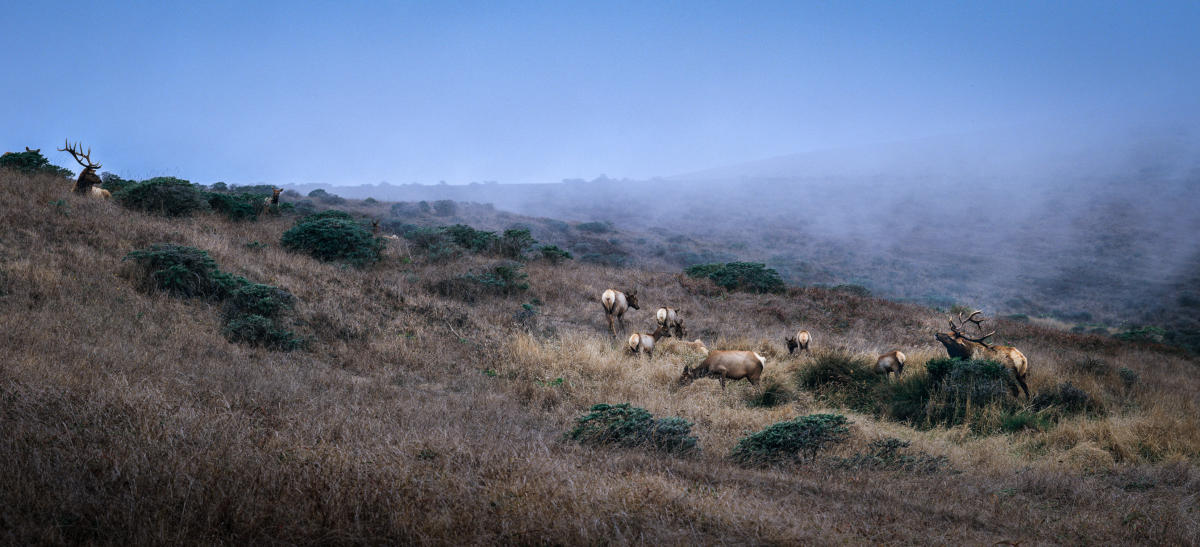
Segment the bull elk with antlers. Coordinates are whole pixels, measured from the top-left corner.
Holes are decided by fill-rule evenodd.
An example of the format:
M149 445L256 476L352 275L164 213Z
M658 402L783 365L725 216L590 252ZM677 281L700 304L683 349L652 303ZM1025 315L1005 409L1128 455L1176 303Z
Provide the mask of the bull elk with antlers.
M959 312L957 325L953 318L949 318L950 333L936 333L937 340L944 345L949 356L953 358L990 360L998 362L1009 368L1028 400L1030 396L1026 380L1028 373L1028 360L1021 352L1012 346L1000 345L992 345L986 342L987 338L995 334L995 330L981 336L970 337L964 331L965 323L973 323L979 331L983 332L982 323L984 319L976 317L983 313L977 309L965 318ZM1010 386L1013 396L1018 396L1017 386Z
M71 145L68 141L64 141L64 148L56 150L70 153L79 164L84 167L73 187L73 192L79 194L106 199L111 198L111 192L99 187L103 182L96 172L103 165L94 163L90 158L90 146L86 154L82 152L82 146L78 143Z

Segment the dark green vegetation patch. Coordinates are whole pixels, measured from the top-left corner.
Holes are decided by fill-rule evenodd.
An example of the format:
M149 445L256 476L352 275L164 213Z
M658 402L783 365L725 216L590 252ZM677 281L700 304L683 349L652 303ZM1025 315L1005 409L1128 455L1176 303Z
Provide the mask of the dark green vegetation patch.
M117 202L128 208L170 217L188 216L195 212L209 209L209 204L204 192L199 188L188 181L172 177L157 177L129 186L112 195Z
M341 211L327 211L304 218L282 235L281 242L283 248L306 254L323 261L332 262L341 262L360 267L376 262L380 259L384 245L382 239L373 236L369 230L350 219L332 215Z
M696 449L697 438L690 435L691 423L679 417L671 417L656 419L646 410L638 407L632 407L629 403L615 404L598 404L591 407L590 412L576 419L574 427L565 434L565 438L585 444L609 444L632 447L643 446L670 453L685 453Z
M693 278L706 278L712 280L715 284L728 290L734 290L757 293L773 293L782 292L785 288L784 282L776 270L766 267L764 263L741 262L729 262L697 265L689 267L685 270L685 274Z
M844 416L836 414L810 414L774 424L760 431L742 438L731 452L731 459L745 464L758 465L807 461L812 461L820 450L844 442L849 435L849 422Z
M67 178L73 178L74 174L68 169L52 164L37 150L28 150L23 152L6 153L0 156L0 168L6 168L15 170L25 174L46 174L55 175Z

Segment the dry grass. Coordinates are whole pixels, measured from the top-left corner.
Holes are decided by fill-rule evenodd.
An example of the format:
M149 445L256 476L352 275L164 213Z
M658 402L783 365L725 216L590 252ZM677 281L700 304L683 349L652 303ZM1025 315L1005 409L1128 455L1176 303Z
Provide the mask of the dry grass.
M979 437L961 428L922 431L852 413L854 438L838 454L850 454L883 435L910 440L913 449L948 457L955 470L931 474L839 469L820 463L797 469L741 469L725 457L741 435L798 414L828 410L811 394L795 389L794 375L811 357L788 355L782 337L802 327L813 333L813 349L842 348L867 357L901 347L915 370L942 351L931 336L943 319L926 308L813 289L797 289L783 295L705 295L668 273L532 262L529 294L468 304L429 293L428 284L488 262L474 257L439 265L424 264L395 241L381 265L360 272L281 251L277 243L290 218L235 225L212 216L170 221L71 196L68 182L0 173L0 326L7 336L0 377L0 543L622 543L989 544L1003 540L1037 543L1195 543L1200 541L1200 428L1197 363L1172 352L1018 323L1002 323L1002 336L1030 357L1034 393L1067 379L1104 400L1108 415L1065 419L1048 431ZM297 296L298 332L311 340L305 352L277 353L231 344L221 336L217 307L143 291L122 258L127 252L162 240L209 250L223 270L288 289ZM625 316L630 329L649 329L660 304L685 309L689 334L715 348L754 349L769 357L765 378L796 390L794 402L770 408L748 406L750 385L702 380L680 389L674 383L689 355L628 356L607 335L597 295L610 286L639 286L643 308ZM572 420L593 403L628 401L657 415L690 419L702 451L688 457L582 447L560 441ZM520 322L513 315L535 295L544 303L536 320ZM1128 391L1113 371L1122 366L1138 371L1141 382ZM1102 360L1108 368L1079 365L1086 357Z

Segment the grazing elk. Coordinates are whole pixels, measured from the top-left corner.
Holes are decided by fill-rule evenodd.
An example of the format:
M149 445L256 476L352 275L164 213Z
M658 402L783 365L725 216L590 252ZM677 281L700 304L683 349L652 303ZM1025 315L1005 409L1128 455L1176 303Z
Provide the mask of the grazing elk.
M630 336L627 342L628 349L632 354L644 353L652 357L656 342L660 339L669 335L668 329L660 325L652 334L639 333L635 333Z
M787 336L785 339L788 349L790 355L794 350L799 349L803 351L808 351L811 337L807 330L800 330L793 336Z
M898 350L894 350L879 356L873 370L878 374L886 376L890 373L894 373L894 377L898 378L902 373L906 359L905 354Z
M682 338L686 337L686 333L681 316L682 312L673 308L662 307L656 311L656 318L658 325L668 329L668 337L673 330L675 336Z
M632 290L627 293L612 289L608 289L603 292L601 299L602 305L605 311L607 322L614 339L618 337L616 325L619 325L622 331L624 330L623 317L628 308L639 309L636 289Z
M765 358L753 351L722 350L716 350L709 353L705 360L693 369L686 365L677 384L681 386L686 386L696 379L711 376L717 376L723 391L727 380L739 380L745 378L754 386L758 385L765 366Z
M994 330L981 336L973 337L967 336L963 331L965 324L969 322L974 324L982 334L983 330L981 323L984 319L975 318L983 312L977 309L964 319L960 312L957 326L953 318L949 318L950 333L936 333L936 339L945 346L949 356L964 359L982 359L996 361L1009 368L1028 400L1030 396L1026 380L1028 373L1028 360L1021 352L1012 346L988 344L985 340L995 334ZM1017 386L1010 386L1013 396L1018 396Z
M70 153L79 164L84 167L73 187L73 192L79 194L106 199L112 197L110 192L99 187L102 183L101 178L96 174L96 170L100 168L102 164L94 164L90 158L90 146L87 153L82 153L82 147L78 143L73 147L66 140L63 149L58 150Z

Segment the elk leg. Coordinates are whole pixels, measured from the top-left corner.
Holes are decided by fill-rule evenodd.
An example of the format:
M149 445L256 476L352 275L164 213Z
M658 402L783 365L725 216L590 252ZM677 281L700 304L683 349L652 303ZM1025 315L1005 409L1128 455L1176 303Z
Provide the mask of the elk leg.
M1019 376L1015 378L1024 392L1027 400L1030 398L1029 389L1023 377ZM1013 392L1014 397L1017 396L1016 389L1014 388Z
M726 384L726 377L725 373L721 373L723 374L719 377L719 382L723 391L725 390Z
M608 324L610 330L614 339L617 338L616 329L614 325L614 317L610 314L606 314L606 317Z

